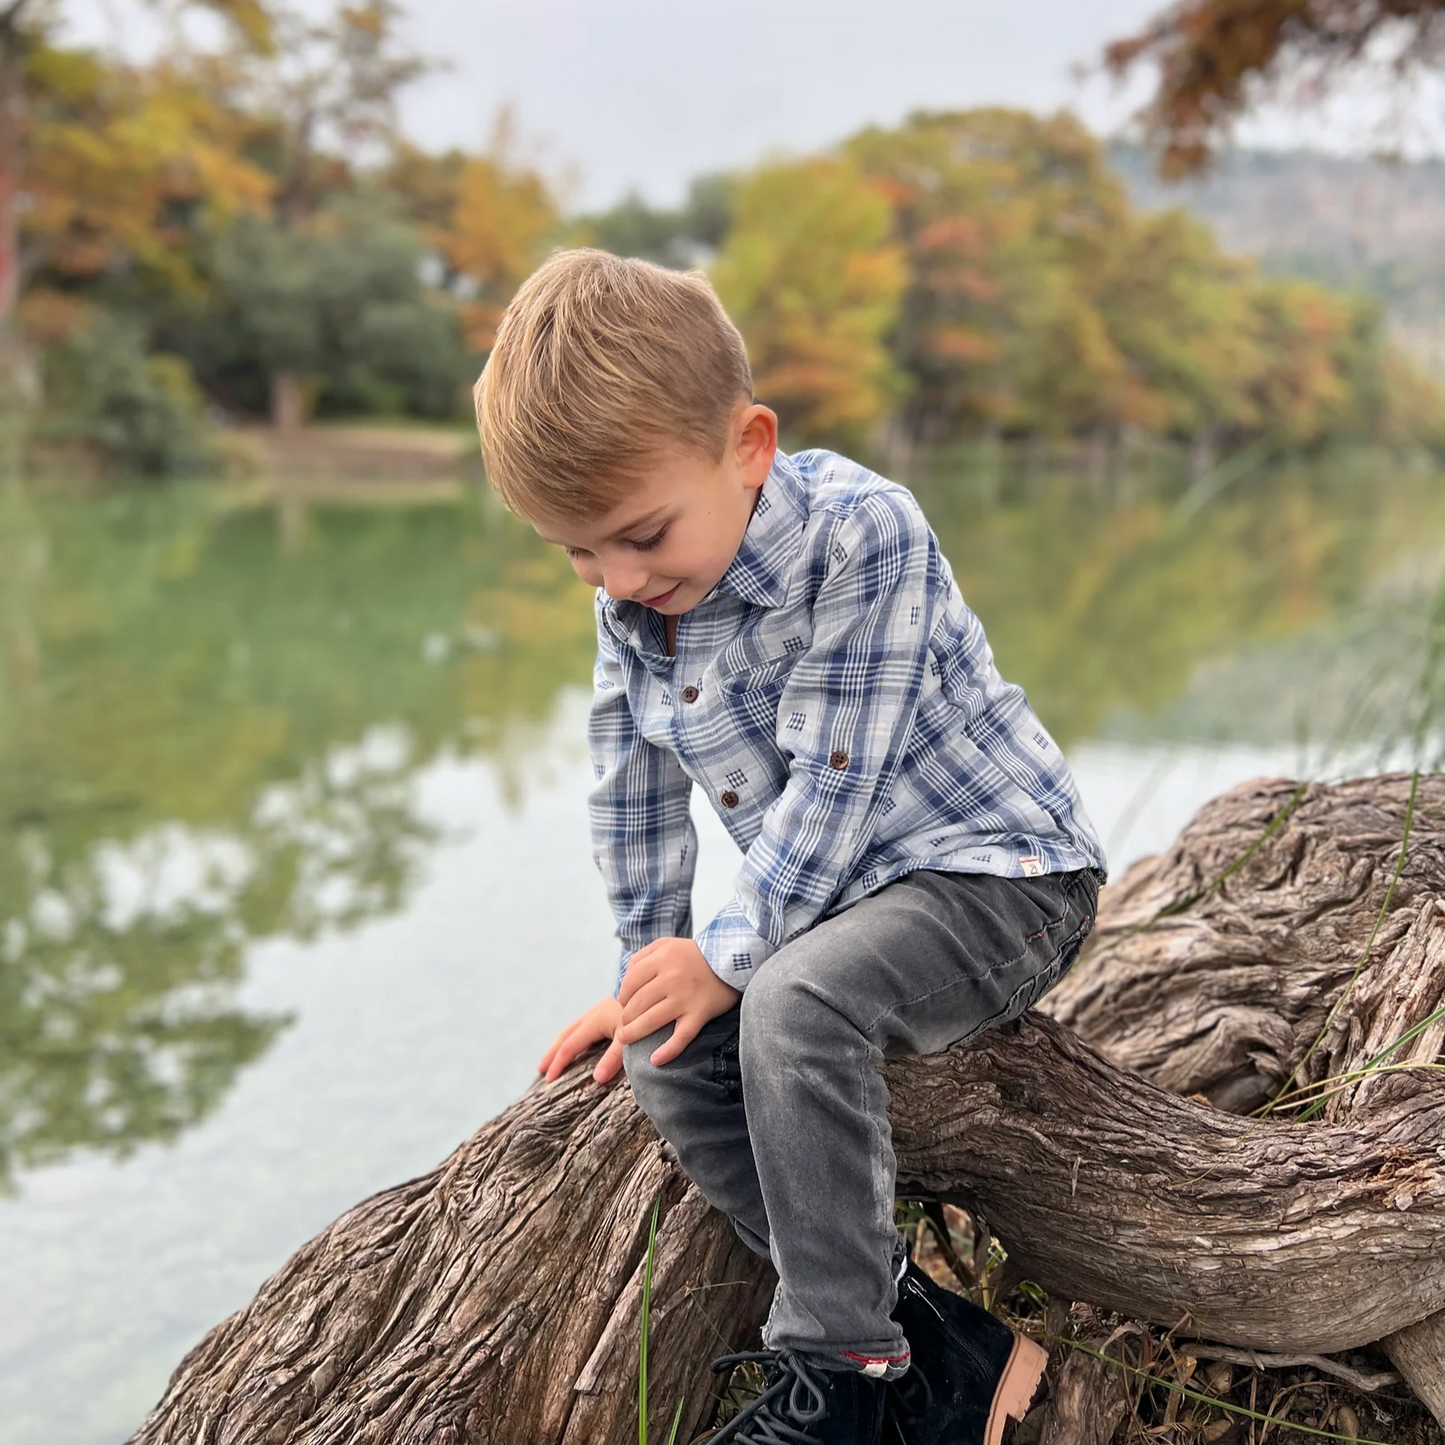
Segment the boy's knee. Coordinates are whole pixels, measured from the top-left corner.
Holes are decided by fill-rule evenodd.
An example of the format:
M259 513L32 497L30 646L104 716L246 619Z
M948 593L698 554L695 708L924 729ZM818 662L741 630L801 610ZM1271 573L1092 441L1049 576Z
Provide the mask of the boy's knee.
M767 1056L786 1050L800 1039L816 1033L818 1008L824 1007L796 971L787 966L787 961L775 958L757 973L744 992L740 1007L740 1034L744 1053Z
M624 1046L623 1055L624 1069L636 1100L645 1113L656 1123L660 1114L666 1111L666 1100L671 1090L667 1066L652 1065L651 1055L671 1035L670 1025L647 1037Z

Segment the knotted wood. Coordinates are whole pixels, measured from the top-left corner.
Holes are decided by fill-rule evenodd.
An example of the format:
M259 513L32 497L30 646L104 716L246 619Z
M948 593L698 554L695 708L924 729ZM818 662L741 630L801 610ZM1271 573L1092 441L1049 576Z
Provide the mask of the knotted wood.
M1392 777L1326 788L1271 781L1240 788L1206 807L1167 854L1139 865L1107 892L1094 949L1037 1014L943 1055L887 1064L901 1191L980 1208L1026 1272L1052 1293L1172 1326L1187 1314L1201 1336L1256 1349L1327 1353L1398 1334L1428 1358L1445 1300L1445 1091L1432 1072L1400 1073L1356 1081L1313 1120L1242 1119L1292 1077L1312 1083L1346 1073L1442 1005L1445 780L1424 778L1409 809L1410 779ZM710 1411L709 1356L747 1343L771 1288L767 1266L747 1253L676 1168L623 1087L596 1088L580 1065L555 1085L537 1085L431 1174L366 1200L298 1252L244 1309L213 1330L184 1360L135 1442L344 1442L540 1445L619 1442L637 1436L637 1357L646 1233L655 1203L661 1216L653 1293L650 1406L657 1439L684 1398L682 1440ZM1408 1052L1429 1063L1440 1038L1427 1028Z

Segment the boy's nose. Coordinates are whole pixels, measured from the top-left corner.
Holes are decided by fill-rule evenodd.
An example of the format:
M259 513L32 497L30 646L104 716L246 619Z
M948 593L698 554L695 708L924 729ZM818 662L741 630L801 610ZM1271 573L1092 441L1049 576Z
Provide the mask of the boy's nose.
M637 596L646 586L649 574L644 568L610 567L604 571L603 587L610 597L619 600L628 600Z

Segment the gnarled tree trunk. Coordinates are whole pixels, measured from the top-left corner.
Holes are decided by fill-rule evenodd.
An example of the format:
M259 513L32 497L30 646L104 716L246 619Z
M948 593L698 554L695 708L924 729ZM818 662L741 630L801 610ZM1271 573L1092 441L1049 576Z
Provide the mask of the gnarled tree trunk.
M1351 1071L1443 1003L1445 779L1422 779L1412 810L1409 778L1304 789L1275 781L1242 787L1205 808L1166 856L1142 863L1108 893L1093 950L1038 1014L946 1054L887 1064L901 1192L980 1208L1023 1270L1052 1293L1172 1326L1187 1314L1202 1337L1257 1349L1326 1353L1397 1336L1396 1364L1412 1379L1430 1368L1438 1312L1445 1311L1445 1089L1431 1073L1378 1075L1333 1098L1320 1118L1245 1120L1230 1112L1264 1103L1292 1075L1313 1082ZM184 1360L136 1442L478 1442L622 1442L636 1432L636 1372L645 1239L655 1202L661 1215L653 1294L650 1407L659 1439L682 1397L685 1439L711 1408L707 1357L745 1344L772 1282L670 1161L623 1085L598 1090L579 1067L554 1086L538 1085L431 1174L365 1201L297 1253L247 1307L216 1328ZM1433 1059L1440 1038L1429 1028L1394 1055Z

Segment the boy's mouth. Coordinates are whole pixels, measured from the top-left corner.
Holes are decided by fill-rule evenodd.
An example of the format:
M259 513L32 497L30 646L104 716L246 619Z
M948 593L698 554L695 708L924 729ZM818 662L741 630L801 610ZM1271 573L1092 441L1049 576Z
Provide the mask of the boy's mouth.
M676 592L680 589L680 582L665 592L649 598L640 599L642 605L654 608L664 605L673 598Z

